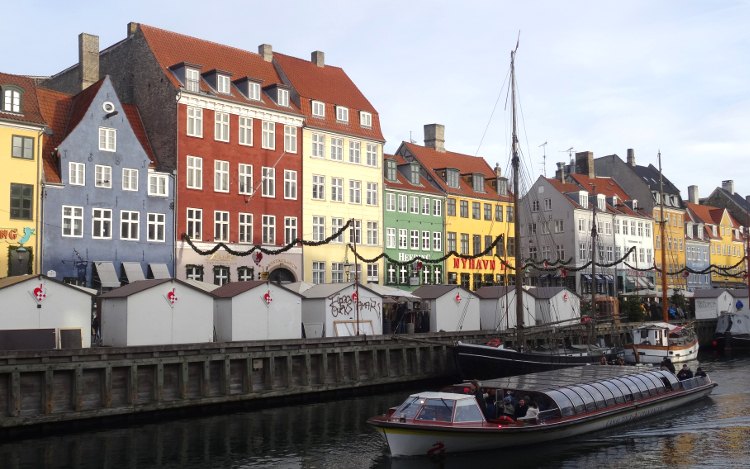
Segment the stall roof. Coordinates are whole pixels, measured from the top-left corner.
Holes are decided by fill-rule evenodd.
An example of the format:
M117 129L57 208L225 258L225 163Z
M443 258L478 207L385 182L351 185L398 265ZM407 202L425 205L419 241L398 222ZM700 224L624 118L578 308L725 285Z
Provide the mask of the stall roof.
M388 286L377 284L369 284L366 286L382 297L392 297L400 301L404 300L407 301L419 301L422 299L408 291Z
M321 298L327 298L349 287L353 287L353 283L330 283L326 284L318 284L300 293L303 297L308 299ZM357 287L361 290L366 290L377 295L380 295L370 288L370 285L366 286L361 284Z
M113 263L104 261L95 261L93 264L99 278L99 282L103 288L115 288L120 287L121 283L116 273Z
M414 291L413 294L418 297L422 299L434 299L438 298L455 290L459 289L465 291L460 285L426 285L422 286Z
M140 263L136 262L122 262L122 269L124 270L128 283L129 283L141 280L146 280L142 269Z
M163 263L152 263L148 265L151 272L152 278L156 279L160 279L171 278L167 265Z
M247 281L231 282L213 290L213 294L217 297L222 298L230 298L258 287L268 288L271 283L266 280L257 280L253 281ZM285 285L274 283L274 285L298 296L302 296L301 294L289 289Z

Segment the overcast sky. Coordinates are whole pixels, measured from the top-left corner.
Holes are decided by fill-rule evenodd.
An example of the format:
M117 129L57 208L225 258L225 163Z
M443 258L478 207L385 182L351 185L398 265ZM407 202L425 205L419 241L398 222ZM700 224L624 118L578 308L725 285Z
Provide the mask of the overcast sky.
M657 152L661 151L664 174L687 196L687 185L698 184L701 196L706 196L725 179L733 179L738 193L750 195L750 2L741 0L525 1L358 0L344 1L157 1L25 0L4 5L0 42L4 44L1 71L15 74L50 75L77 62L77 36L82 32L98 35L102 49L125 38L127 22L134 21L253 51L262 43L272 43L274 50L308 59L312 50L325 51L326 63L342 67L379 112L388 152L392 153L403 139L423 143L423 124L445 124L447 150L482 156L493 166L509 167L509 117L506 100L509 56L521 31L516 63L520 105L519 132L521 147L531 180L543 173L545 153L547 176L553 175L555 162L569 159L566 150L594 152L595 157L616 153L625 159L627 148L634 148L637 164L657 164Z

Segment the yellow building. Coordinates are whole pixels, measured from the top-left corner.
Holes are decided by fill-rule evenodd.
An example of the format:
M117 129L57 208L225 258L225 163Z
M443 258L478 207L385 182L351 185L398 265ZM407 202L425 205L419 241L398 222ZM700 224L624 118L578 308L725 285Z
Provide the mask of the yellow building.
M662 269L662 246L666 247L665 255L666 263L666 273L678 272L686 266L685 227L685 209L680 207L679 196L664 194L665 202L663 208L664 220L662 224L662 207L658 204L653 208L654 230L655 264L657 268ZM667 289L687 289L687 278L680 273L667 276ZM661 273L656 271L656 289L661 291L662 281Z
M499 170L493 170L483 158L446 151L444 145L444 126L436 124L425 125L425 145L421 146L411 143L403 142L397 151L407 161L417 160L427 173L427 177L446 193L445 224L445 250L478 257L470 259L453 256L446 260L446 284L460 284L466 288L474 290L486 285L506 285L506 274L510 274L503 261L514 265L513 253L514 229L511 200L507 190L507 179L500 176ZM504 242L485 255L479 256L501 234Z
M709 263L720 268L713 267L711 274L711 286L716 287L745 287L745 279L740 275L746 268L743 261L745 257L744 246L740 223L736 221L726 209L707 205L688 203L688 208L698 222L704 224L704 237L709 240Z
M13 275L34 274L39 272L41 253L40 249L41 241L40 225L41 209L40 185L42 166L41 150L46 127L40 112L34 82L26 77L0 73L0 168L0 235L0 244L3 248L0 254L0 278Z

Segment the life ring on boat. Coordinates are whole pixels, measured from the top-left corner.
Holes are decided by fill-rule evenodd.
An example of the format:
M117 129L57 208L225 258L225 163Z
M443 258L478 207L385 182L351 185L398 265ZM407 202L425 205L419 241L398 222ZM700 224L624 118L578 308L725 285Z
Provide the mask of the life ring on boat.
M493 338L486 343L487 346L494 347L499 347L502 343L502 341L498 338Z

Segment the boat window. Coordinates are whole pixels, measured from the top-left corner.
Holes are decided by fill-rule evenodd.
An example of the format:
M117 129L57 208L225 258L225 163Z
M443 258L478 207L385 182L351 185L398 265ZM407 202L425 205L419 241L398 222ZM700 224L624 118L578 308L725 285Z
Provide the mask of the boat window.
M621 382L626 385L629 390L630 395L632 400L637 400L641 398L641 392L637 384L631 380L630 380L628 376L623 376L615 379L615 380Z
M591 384L581 384L580 387L586 390L593 398L596 408L605 408L606 404L605 398L599 390Z
M654 370L653 372L661 377L663 382L664 378L668 381L672 389L676 388L679 381L675 375L668 371L664 370Z
M631 375L627 377L629 378L637 384L642 393L643 397L656 394L655 387L652 382L641 374L636 375Z
M457 401L454 422L472 422L481 421L483 418L482 413L475 400L473 399L463 399Z
M621 403L627 402L632 400L631 392L629 388L622 382L615 378L607 381L608 385L613 385L617 387L619 391L621 400L617 401Z
M455 401L446 399L436 399L426 399L419 413L416 418L416 420L438 421L443 422L451 422L453 410L453 405Z
M660 380L650 373L643 373L637 376L645 383L648 388L651 395L656 395L663 392L664 385Z
M574 407L573 403L568 396L564 394L557 390L546 390L544 393L552 399L560 410L561 417L571 416L575 414Z
M405 400L405 401L396 411L394 415L401 418L412 419L416 414L422 405L422 401L419 397L415 396L411 396Z
M568 387L561 387L559 390L569 398L573 404L575 413L581 413L585 411L585 404L581 396L577 392L572 389Z
M596 402L596 397L591 394L590 390L583 385L574 385L568 387L576 392L581 398L584 402L586 412L596 410L597 406L595 400Z
M605 399L605 405L609 406L614 405L616 401L615 396L615 390L611 389L606 386L606 382L602 383L602 382L591 383L591 385L598 389ZM619 394L619 390L616 390L618 396Z

